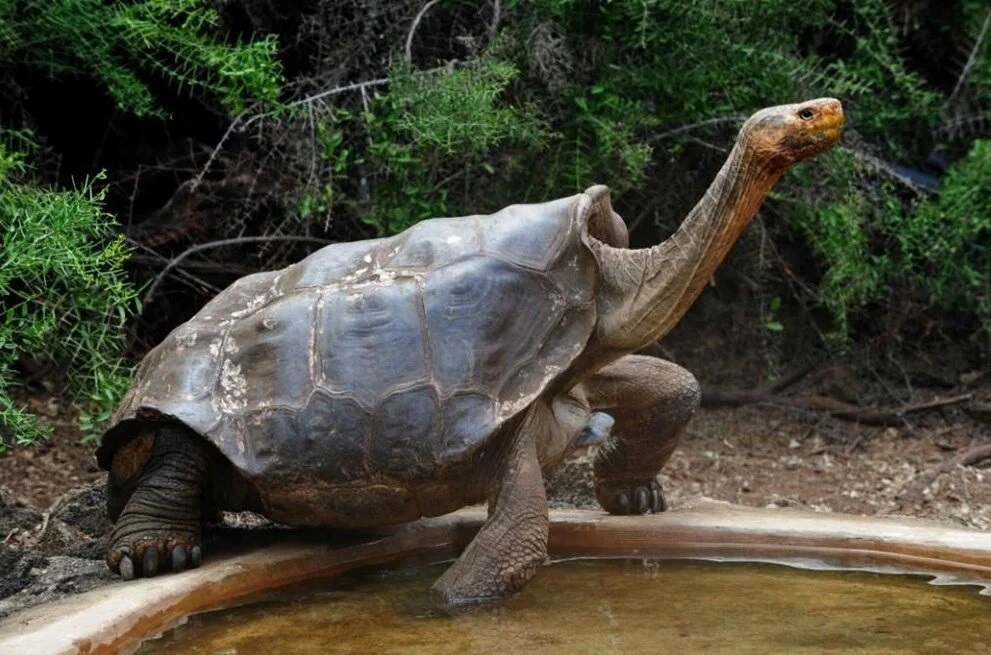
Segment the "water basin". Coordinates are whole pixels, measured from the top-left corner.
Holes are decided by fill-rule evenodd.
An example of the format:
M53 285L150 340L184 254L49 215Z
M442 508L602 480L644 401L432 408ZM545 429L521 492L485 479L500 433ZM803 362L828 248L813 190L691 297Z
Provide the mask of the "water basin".
M234 549L216 548L200 568L179 574L111 584L61 601L29 609L0 621L0 652L4 655L125 655L140 648L153 649L203 625L199 645L166 647L165 651L245 655L254 642L267 643L244 626L235 631L248 637L236 645L212 646L214 619L225 623L242 611L255 612L247 626L266 624L266 613L284 622L263 650L268 653L307 652L289 645L293 635L335 625L333 612L352 612L335 624L341 633L319 637L315 652L385 652L436 653L448 646L458 653L494 651L473 644L486 629L498 634L496 653L554 652L556 638L572 640L565 652L681 652L774 653L860 652L871 653L991 653L983 636L988 598L973 591L991 583L991 532L903 517L877 518L795 510L750 508L704 500L653 516L611 516L595 511L552 510L549 549L555 559L582 557L626 561L601 565L613 572L597 573L582 561L543 567L521 597L499 606L451 617L439 615L426 605L426 590L445 564L420 569L394 568L398 562L444 560L463 550L485 519L485 508L473 508L356 537L289 531L238 534ZM389 634L384 628L396 622L409 621L382 644L349 645L346 634L363 638ZM761 646L754 646L744 629L773 630ZM423 638L429 649L411 643L409 635L426 628L441 631ZM869 648L851 640L871 631L883 637ZM335 601L331 615L309 604L316 597ZM895 647L885 640L907 633L910 647ZM310 587L290 599L282 591L304 582ZM868 581L882 585L858 597L853 591ZM940 582L973 585L950 588L924 584L937 575ZM808 567L843 569L845 573L793 570ZM343 577L384 565L383 573ZM832 624L842 609L853 623ZM898 585L910 585L914 593L901 596ZM774 576L786 576L780 588L770 583ZM733 575L746 573L746 580L733 583ZM775 562L775 566L731 562ZM828 590L842 580L844 591ZM275 598L285 603L273 611Z
M926 583L931 577L852 571L812 571L772 564L678 560L609 559L571 559L546 566L520 596L498 606L478 608L448 616L429 605L428 590L443 566L395 567L351 573L319 584L311 583L276 592L244 606L197 615L138 650L139 655L189 654L194 655L346 654L463 655L495 653L557 655L666 652L682 654L792 654L991 653L991 630L986 626L991 600L972 586L936 586Z

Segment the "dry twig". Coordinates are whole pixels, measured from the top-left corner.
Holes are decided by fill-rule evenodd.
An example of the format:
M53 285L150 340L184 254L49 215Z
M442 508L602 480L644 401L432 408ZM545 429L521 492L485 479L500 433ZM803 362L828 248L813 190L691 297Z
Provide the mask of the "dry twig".
M731 114L725 116L717 117L704 120L680 126L657 134L652 137L650 141L659 141L692 131L698 128L728 123L737 123L744 120L748 117L743 114Z
M310 243L322 245L328 245L333 242L315 237L284 235L273 235L269 236L245 236L208 242L192 246L170 261L156 276L142 298L145 305L149 304L158 288L171 271L181 264L187 257L202 251L215 248L234 245L241 245L253 243L286 242L293 242Z
M748 390L726 389L711 389L703 391L703 407L732 407L750 404L763 404L790 407L827 413L835 417L869 425L888 426L900 426L904 424L908 414L920 412L965 402L974 396L970 393L916 403L906 404L900 407L894 408L863 407L844 402L829 396L818 395L798 397L787 397L778 395L782 389L800 379L801 375L793 381L789 378L784 379L777 387Z
M967 61L957 81L953 90L943 105L944 112L949 108L962 87L975 63L980 50L983 45L986 36L991 25L991 9L989 9L984 21L980 32L970 53Z
M973 465L991 457L991 444L983 444L971 448L956 456L944 462L938 466L920 475L912 481L909 489L902 494L907 500L918 500L927 488L940 476L951 472L959 467Z
M405 47L405 60L408 64L412 62L412 42L417 29L424 15L435 5L440 1L438 0L429 0L421 9L415 17L408 32Z
M810 365L797 370L783 378L774 384L764 388L744 390L739 389L711 388L703 390L703 406L710 407L717 407L726 406L733 407L748 404L763 403L774 397L806 377L813 370Z

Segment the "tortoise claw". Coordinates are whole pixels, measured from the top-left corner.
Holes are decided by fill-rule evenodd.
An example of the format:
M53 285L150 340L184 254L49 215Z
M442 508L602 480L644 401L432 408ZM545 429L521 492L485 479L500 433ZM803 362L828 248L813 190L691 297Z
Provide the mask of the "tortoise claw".
M157 548L151 546L145 549L142 565L142 575L145 577L152 577L156 575L158 571L159 560Z
M667 507L660 484L655 480L645 481L638 484L628 481L621 481L599 480L596 485L596 495L601 506L610 513L618 515L656 513L665 511Z
M612 513L621 514L625 515L629 513L630 505L628 494L622 493L617 495L616 499L617 511Z
M635 502L634 503L634 513L639 514L647 513L649 509L649 502L647 489L643 487L638 487L634 493Z
M653 512L661 512L666 511L667 507L662 493L661 492L660 485L655 482L651 486L650 490L651 498L650 500L651 504L651 508Z
M129 555L124 554L119 563L119 572L123 580L132 580L135 576L135 571L133 561Z
M199 544L190 543L199 538L188 535L160 534L148 535L118 541L111 549L107 559L110 570L120 574L125 581L140 577L153 577L166 571L181 572L189 568L199 566L202 558Z
M172 565L172 572L181 572L186 569L187 565L188 552L185 546L181 544L179 544L172 549L171 557Z

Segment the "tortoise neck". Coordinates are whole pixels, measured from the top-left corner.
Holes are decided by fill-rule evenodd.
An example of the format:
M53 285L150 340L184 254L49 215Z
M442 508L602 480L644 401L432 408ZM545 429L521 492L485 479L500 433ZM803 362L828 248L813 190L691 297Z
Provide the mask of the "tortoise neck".
M683 316L696 299L756 213L767 194L784 172L772 169L754 155L745 137L741 137L702 198L670 238L651 248L636 250L610 248L604 244L596 244L602 266L607 307L600 323L601 336L611 347L626 351L636 350L664 336Z
M656 280L653 284L645 283L640 293L646 292L656 300L646 303L649 315L645 320L655 325L649 334L644 336L648 343L666 334L683 316L698 297L756 214L763 201L780 176L757 162L746 147L738 143L703 196L671 237L651 249L652 258L659 263L652 272Z

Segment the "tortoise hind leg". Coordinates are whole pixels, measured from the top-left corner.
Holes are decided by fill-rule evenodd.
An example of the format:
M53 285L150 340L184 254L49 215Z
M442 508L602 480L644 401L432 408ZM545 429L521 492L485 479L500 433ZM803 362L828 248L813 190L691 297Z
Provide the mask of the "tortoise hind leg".
M122 509L110 538L111 545L107 557L108 567L126 579L143 576L149 577L166 570L178 571L199 565L201 557L201 521L209 461L207 449L201 438L180 426L163 426L157 431L148 459L134 483L133 490Z
M607 366L581 383L592 409L608 412L616 419L612 430L613 440L600 449L594 463L596 497L602 507L612 514L640 514L666 510L666 504L656 477L675 449L686 426L700 404L701 394L698 383L690 372L675 364L658 358L638 355L628 355Z
M488 519L455 563L432 586L431 595L436 605L452 607L500 600L515 594L529 581L546 558L549 523L546 496L536 448L537 421L532 411L515 433L509 453L504 462L497 490L491 500Z

